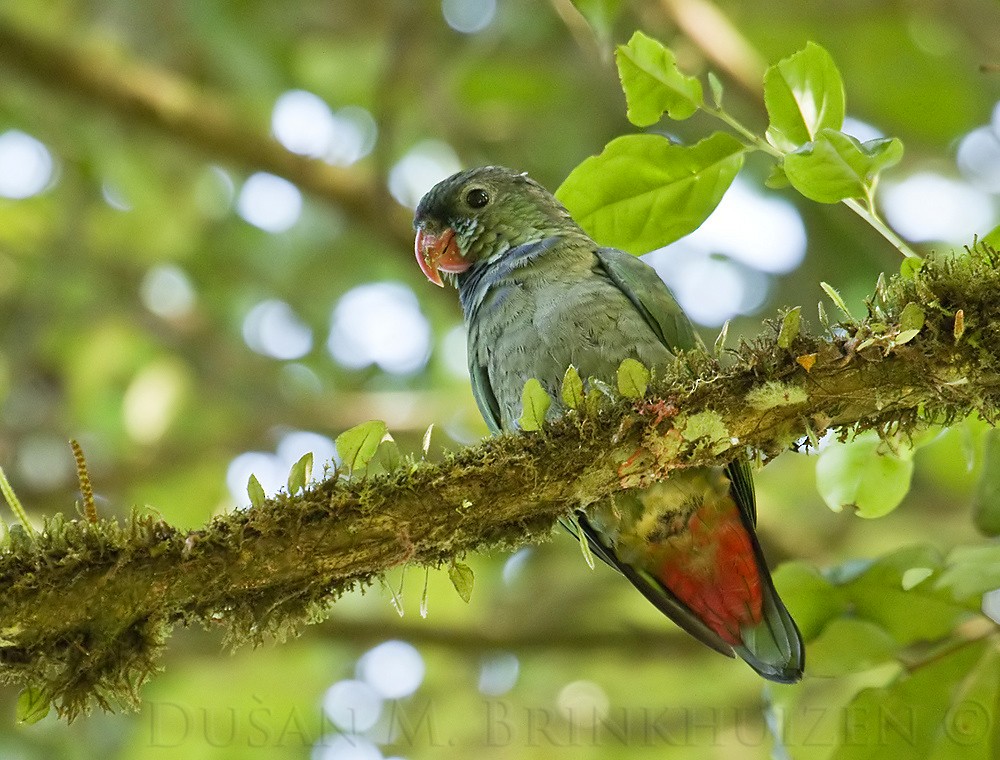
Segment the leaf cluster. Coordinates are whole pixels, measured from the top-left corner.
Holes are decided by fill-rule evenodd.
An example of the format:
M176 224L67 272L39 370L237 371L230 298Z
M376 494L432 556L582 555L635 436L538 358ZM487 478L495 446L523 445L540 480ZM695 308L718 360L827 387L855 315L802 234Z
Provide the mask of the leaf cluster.
M616 59L631 123L643 128L657 124L664 114L675 120L684 120L701 110L726 124L734 133L716 132L693 145L678 145L658 134L625 135L610 142L601 154L585 160L567 178L556 194L590 235L601 241L639 255L672 242L695 230L715 208L739 172L748 153L761 152L776 160L768 183L774 188L790 185L807 198L822 203L845 202L863 216L907 256L916 255L878 219L874 206L874 191L881 173L901 160L904 146L898 138L880 138L863 143L842 131L845 113L845 93L842 78L830 54L813 42L766 70L762 88L770 122L764 136L755 134L724 109L722 83L713 76L710 81L714 105L706 102L700 81L679 71L673 51L638 31L627 44L617 47Z

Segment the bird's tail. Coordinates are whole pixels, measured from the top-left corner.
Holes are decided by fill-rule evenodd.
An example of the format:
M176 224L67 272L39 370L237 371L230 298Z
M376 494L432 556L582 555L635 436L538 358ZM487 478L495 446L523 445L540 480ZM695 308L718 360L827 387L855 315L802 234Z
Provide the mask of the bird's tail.
M775 589L753 528L729 495L717 501L706 500L702 507L690 516L686 531L665 541L665 545L658 554L654 577L665 593L674 595L687 610L703 622L763 677L780 682L794 682L801 678L804 662L804 650L798 629Z
M740 643L734 646L734 651L758 673L769 680L784 683L794 683L801 679L804 666L804 647L797 627L774 588L765 566L764 574L767 587L762 596L762 613L760 621L754 624L741 626Z
M738 655L766 679L786 683L800 680L804 665L804 649L799 631L775 589L754 531L752 510L740 509L727 488L718 498L707 498L666 535L648 535L646 547L639 556L623 547L613 548L602 533L581 518L581 525L598 554L621 571L655 605L682 628L715 650L729 656ZM650 494L638 494L641 500Z

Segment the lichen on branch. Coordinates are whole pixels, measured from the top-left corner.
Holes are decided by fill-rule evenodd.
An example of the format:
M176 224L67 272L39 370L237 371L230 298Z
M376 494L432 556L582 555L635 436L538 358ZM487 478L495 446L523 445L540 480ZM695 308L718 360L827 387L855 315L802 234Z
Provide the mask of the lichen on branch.
M294 496L282 494L255 507L216 517L201 530L183 532L149 515L134 515L127 523L49 518L37 536L14 530L0 558L0 679L41 690L69 719L92 706L135 705L138 688L153 672L172 626L198 624L224 628L231 644L283 638L316 618L342 593L404 563L441 564L470 551L510 548L546 537L557 520L618 490L663 477L675 468L721 463L749 449L771 458L798 440L832 429L906 434L921 424L947 422L974 412L993 422L1000 407L1000 277L998 252L983 245L878 285L867 316L813 334L788 328L789 320L769 325L761 337L734 350L728 367L701 353L680 357L672 367L657 367L644 400L611 399L592 389L577 410L535 432L493 438L434 463L422 462L387 473L346 479L339 474Z

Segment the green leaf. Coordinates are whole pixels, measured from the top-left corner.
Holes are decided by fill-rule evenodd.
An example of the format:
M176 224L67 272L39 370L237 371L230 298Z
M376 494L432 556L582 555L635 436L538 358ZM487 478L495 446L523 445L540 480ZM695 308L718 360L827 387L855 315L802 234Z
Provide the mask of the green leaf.
M983 440L983 465L972 502L973 521L977 529L986 536L1000 536L1000 430L991 427L985 434Z
M602 45L611 40L615 20L619 14L622 4L621 0L572 0L573 4L591 27L595 35Z
M901 585L904 590L908 591L920 584L934 573L934 569L923 567L913 567L904 571L901 581Z
M590 417L594 417L598 415L602 409L607 405L609 398L613 398L613 394L609 395L610 388L606 384L591 377L588 380L589 391L585 396L584 404L586 415Z
M889 513L899 505L909 490L913 470L912 451L907 445L899 445L899 456L886 449L876 433L869 431L859 435L847 443L832 443L821 452L816 467L817 488L825 502L834 512L840 512L845 506L852 507L860 517L875 518Z
M51 704L50 699L44 691L37 687L27 687L21 691L18 696L16 708L16 720L23 724L34 724L44 718L49 713Z
M459 562L453 562L449 569L449 577L458 594L466 603L470 602L474 584L474 574L471 568L466 564Z
M612 140L600 155L588 158L573 170L555 194L591 236L602 243L640 254L671 243L696 229L713 211L741 168L746 147L731 135L716 133L691 146L674 145L659 135L629 135Z
M900 276L905 280L912 281L923 266L925 260L912 257L905 257L900 265Z
M844 711L844 739L831 756L831 760L874 760L878 758L906 758L916 760L989 760L996 757L997 739L994 708L1000 683L1000 666L995 648L985 642L975 642L933 658L911 672L903 672L888 687L863 689Z
M259 481L253 473L249 477L247 485L247 492L252 507L258 508L262 506L265 501L266 497L264 490Z
M422 438L422 444L421 448L423 456L426 459L429 453L434 427L434 423L430 423Z
M567 369L564 375L561 388L561 398L565 406L570 409L579 409L583 403L584 397L582 380L576 368L571 364Z
M768 142L783 151L790 151L810 141L824 128L839 130L842 126L845 113L845 96L843 82L835 63L827 51L815 43L809 42L806 47L769 68L764 77L764 98L770 121L767 131Z
M626 97L628 120L638 127L645 127L657 123L665 111L671 119L682 120L691 117L703 102L702 84L695 78L682 74L677 67L674 53L657 41L637 30L626 45L617 46L615 56L621 82Z
M827 330L831 329L830 328L829 319L824 306L822 302L819 302L817 311L819 323Z
M380 420L371 420L355 426L341 433L336 439L335 443L338 454L351 473L358 469L366 467L378 449L379 445L388 431L386 423Z
M831 621L808 648L810 676L834 677L871 668L882 663L893 660L899 648L899 644L883 627L870 621L847 618L839 618Z
M813 567L803 562L788 562L780 565L773 574L773 580L781 598L785 603L796 622L803 636L807 641L816 637L828 622L846 610L846 605L840 598L836 587Z
M922 308L917 304L913 302L909 302L902 310L899 321L900 332L910 331L911 330L919 332L923 327L925 320L925 314Z
M820 282L820 286L845 316L851 321L855 321L847 306L845 301L838 291L826 282Z
M713 72L709 71L707 76L714 104L717 108L721 108L724 91L723 83L721 81Z
M290 470L287 483L289 493L294 494L304 489L311 477L313 462L313 452L307 452L294 464Z
M856 138L835 130L823 129L817 138L785 156L783 167L790 184L805 197L821 203L836 203L846 199L867 197L876 174L901 160L903 144L897 138L884 138L861 143Z
M721 329L714 343L713 352L716 356L720 355L724 349L730 325L730 320L726 320Z
M981 238L980 242L984 243L996 249L1000 249L1000 226L998 226Z
M981 658L965 670L964 677L950 696L950 704L943 717L942 724L944 730L935 732L927 757L936 760L996 760L1000 755L1000 723L997 719L997 707L1000 703L1000 653L995 646L986 645L981 650ZM974 651L979 648L973 645Z
M627 358L621 362L617 372L617 382L619 394L623 397L636 400L642 399L645 395L650 377L650 371L640 362L633 358Z
M1000 546L993 544L982 546L965 546L957 547L948 554L945 568L934 584L936 588L948 588L956 600L961 600L980 597L984 593L1000 588Z
M0 468L0 492L8 504L15 516L21 523L23 529L29 536L33 535L35 531L20 500L16 495L7 477L2 468Z
M778 346L785 349L790 348L794 340L798 337L801 320L801 306L797 306L787 312L783 320L777 340Z
M906 646L921 640L935 640L950 634L957 624L979 609L978 600L957 600L950 588L940 587L931 579L906 589L902 579L914 568L938 572L944 564L940 554L934 547L917 545L903 548L880 558L857 575L841 582L837 590L854 616L874 622L882 626L902 645Z
M401 468L403 464L403 459L398 445L390 434L386 433L379 445L377 452L379 462L387 472L392 472Z
M768 176L765 180L765 186L771 189L783 189L789 187L790 183L781 163L772 166Z
M545 420L546 413L551 404L551 399L537 379L531 378L526 382L522 392L522 414L518 422L521 429L525 431L535 431L541 428Z

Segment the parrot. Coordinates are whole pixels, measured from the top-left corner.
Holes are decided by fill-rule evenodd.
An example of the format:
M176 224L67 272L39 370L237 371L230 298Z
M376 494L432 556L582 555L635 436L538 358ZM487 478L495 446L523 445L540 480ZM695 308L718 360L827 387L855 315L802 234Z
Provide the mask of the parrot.
M552 400L545 417L551 420L565 412L559 389L570 364L584 378L615 386L618 366L629 357L652 369L670 363L679 352L703 347L691 323L654 268L627 252L598 245L549 191L526 174L495 165L458 172L434 185L417 204L414 219L416 260L427 280L443 288L445 280L457 288L467 332L468 364L474 398L491 433L518 432L524 386L529 379L537 380ZM762 677L780 683L798 682L804 669L804 648L799 630L776 591L755 532L756 506L751 470L745 456L722 467L686 467L649 486L629 489L577 510L575 523L563 523L574 533L579 528L593 553L626 577L652 604L700 642L728 657L739 656Z

